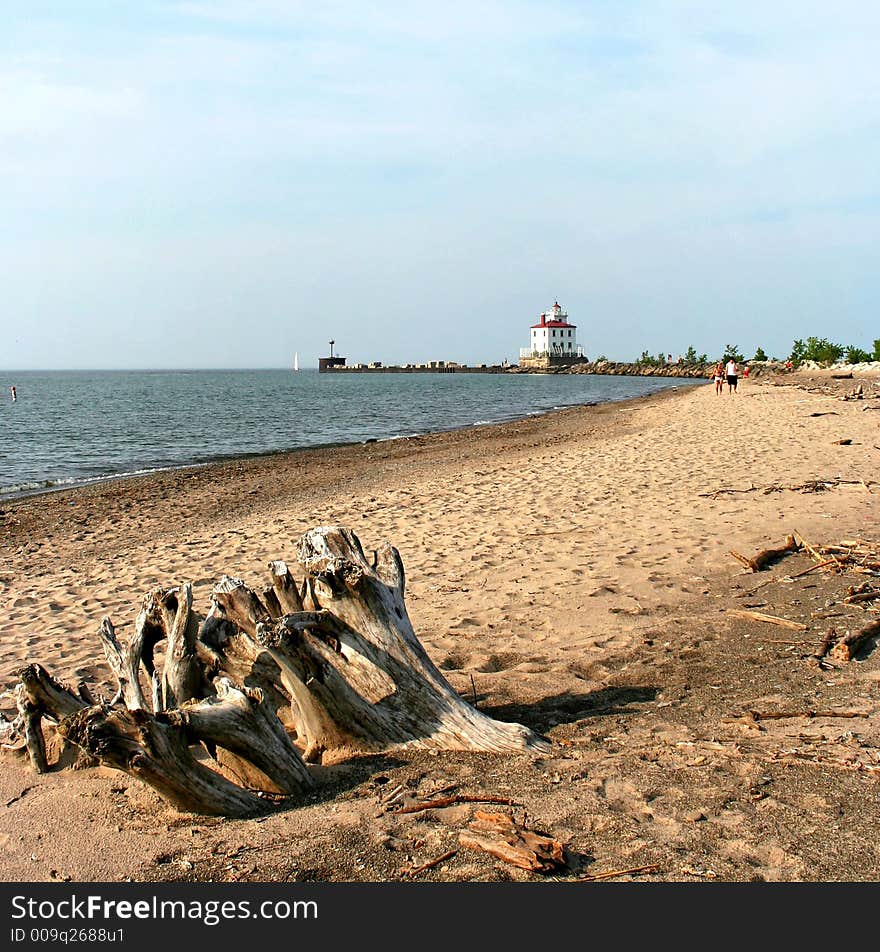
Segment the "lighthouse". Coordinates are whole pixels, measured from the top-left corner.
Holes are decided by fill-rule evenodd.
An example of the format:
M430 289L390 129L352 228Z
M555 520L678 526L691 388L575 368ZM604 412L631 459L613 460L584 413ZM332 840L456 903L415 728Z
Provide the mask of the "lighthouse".
M568 313L556 300L552 307L540 315L539 321L530 327L530 347L521 349L519 362L535 366L571 363L583 359L581 349L577 343L577 326L569 322Z

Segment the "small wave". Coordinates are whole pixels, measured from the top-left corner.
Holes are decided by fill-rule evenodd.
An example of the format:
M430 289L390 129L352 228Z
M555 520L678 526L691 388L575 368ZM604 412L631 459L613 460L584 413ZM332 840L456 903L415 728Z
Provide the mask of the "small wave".
M59 491L69 488L94 484L111 480L133 478L179 468L178 466L157 466L128 471L77 477L71 477L31 481L0 487L0 499L9 499L32 495L38 493ZM186 464L190 465L206 465L204 464Z

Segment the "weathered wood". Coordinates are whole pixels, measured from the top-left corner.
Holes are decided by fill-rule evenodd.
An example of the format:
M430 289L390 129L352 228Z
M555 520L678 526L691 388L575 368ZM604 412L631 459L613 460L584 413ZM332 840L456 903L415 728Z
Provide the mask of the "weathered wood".
M782 546L773 548L768 548L761 550L749 558L731 550L731 554L746 566L753 572L757 572L778 561L787 554L798 551L801 544L796 540L795 536L790 534L786 538Z
M256 633L257 623L271 623L272 618L266 606L253 591L246 586L242 580L228 576L223 576L213 589L212 600L222 611L223 617L253 638Z
M459 841L465 847L482 850L516 867L530 871L546 873L565 865L564 846L561 842L546 834L531 830L515 822L512 817L505 814L476 811L474 819L468 825L468 830L460 832Z
M43 773L49 769L46 751L46 741L42 726L44 718L58 725L67 716L85 707L85 701L67 686L55 680L42 665L34 662L16 671L19 682L16 688L16 700L30 761L36 772Z
M143 710L110 709L100 705L74 713L59 724L58 732L104 764L123 771L142 780L180 810L185 812L233 817L250 817L266 812L267 803L253 793L243 789L197 761L191 753L183 730Z
M214 607L210 614L234 625L240 634L226 637L221 647L224 671L240 682L259 686L272 700L281 720L292 727L304 749L304 759L310 763L318 763L327 747L339 748L347 745L346 737L337 731L336 725L307 685L319 673L318 664L311 656L306 645L300 651L290 650L284 625L274 625L263 602L238 579L224 576L212 592ZM309 618L317 621L313 613Z
M206 686L196 647L199 630L199 622L192 610L192 586L188 583L181 587L166 591L160 601L166 615L167 647L162 676L163 704L166 711L177 707L190 699L205 697ZM169 626L167 618L173 610L173 617Z
M149 680L152 708L154 712L162 711L162 693L161 678L155 667L154 657L156 644L167 637L160 600L166 589L156 588L143 597L139 611L134 624L134 631L128 645L129 665L136 672L142 664Z
M789 711L763 712L752 710L748 713L754 721L766 720L773 720L805 717L809 719L822 718L840 718L849 719L872 716L868 713L847 711L821 711L809 710Z
M279 560L269 562L269 569L272 579L273 588L281 610L280 614L303 611L303 604L301 595L294 579L290 572L286 562Z
M86 703L65 685L54 679L40 663L33 663L19 669L16 673L25 695L34 707L38 709L43 716L59 721L84 707Z
M117 681L117 691L110 703L113 707L120 699L128 709L148 709L139 679L138 671L140 659L132 654L127 647L123 649L118 640L110 617L103 617L98 633L103 646L106 660Z
M829 652L829 657L834 660L842 662L849 662L864 647L871 641L880 635L880 618L857 630L842 637L832 646Z
M728 609L725 613L731 616L760 622L773 624L793 630L802 631L807 630L808 625L783 618L755 611L736 609Z
M301 537L297 554L306 574L301 588L281 560L269 563L272 582L261 599L240 580L224 576L213 591L211 609L203 621L193 609L191 584L153 590L143 598L129 643L121 642L109 617L103 619L98 633L118 688L112 704L99 703L83 683L77 693L52 678L41 665L31 664L19 671L19 716L10 729L26 743L36 770L48 769L43 719L55 721L58 736L92 762L109 765L142 779L182 811L241 817L263 813L270 802L244 787L296 797L313 788L314 776L306 764L319 761L324 753L375 752L402 747L500 752L547 751L550 742L523 725L494 720L460 698L433 663L415 635L405 605L405 571L398 551L386 543L367 558L354 532L340 527L320 527ZM161 678L156 671L155 648L163 640L167 641ZM142 664L150 681L151 712L139 671ZM501 799L457 795L451 802Z
M238 687L224 677L215 681L218 696L197 702L192 701L165 715L169 723L179 726L191 741L205 741L228 750L257 767L273 783L274 793L297 794L313 787L313 778L277 717L258 688Z
M284 613L279 601L276 593L273 588L265 588L262 594L262 600L270 615L273 620L281 617Z
M610 879L626 875L635 875L643 873L651 873L658 872L661 868L659 864L649 864L641 866L603 872L577 877L573 882L591 882Z
M434 665L413 631L404 602L404 574L398 551L385 543L368 563L356 534L342 527L318 527L300 537L297 559L306 570L306 591L318 610L313 627L305 628L298 642L288 637L285 646L318 667L315 675L306 685L335 725L353 748L379 750L395 746L504 752L550 749L548 742L525 726L493 720L461 699ZM339 644L314 636L315 630L331 635Z
M823 568L833 565L839 567L839 562L835 559L830 559L822 562L816 563L807 568L789 576L790 579L794 580L800 578L817 570Z
M412 877L435 867L457 855L458 850L453 849L447 851L431 860L414 867L409 868L405 868L400 871L402 876Z
M332 527L315 530L300 540L299 560L306 570L304 605L313 604L316 610L291 612L274 624L263 601L240 580L224 577L212 594L217 608L278 665L278 686L289 697L292 723L308 762L315 762L324 751L375 751L406 745L451 749L505 750L548 749L548 742L523 726L492 720L462 700L431 662L412 630L403 599L405 580L399 554L389 546L382 547L368 563L357 537L349 530ZM295 587L288 583L274 587L282 606ZM286 578L286 566L272 563L274 578Z
M400 808L394 811L395 814L410 814L433 809L439 809L460 803L493 803L511 806L518 805L511 798L493 795L479 795L455 794L447 797L441 797Z
M32 702L20 683L16 689L16 703L19 714L20 727L25 740L25 744L31 764L35 772L39 774L46 773L49 768L47 760L45 739L42 729L42 713L39 707Z
M820 667L827 666L824 660L830 649L837 639L838 636L835 629L832 626L826 633L820 646L812 656L813 659L819 662Z

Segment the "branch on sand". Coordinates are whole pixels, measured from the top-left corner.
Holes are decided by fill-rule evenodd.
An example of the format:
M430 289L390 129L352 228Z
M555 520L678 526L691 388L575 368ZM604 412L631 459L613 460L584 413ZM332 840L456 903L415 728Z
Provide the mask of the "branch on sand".
M759 551L751 558L746 557L732 550L729 553L753 572L757 572L777 562L786 555L800 550L801 545L793 534L789 534L781 547L767 548Z

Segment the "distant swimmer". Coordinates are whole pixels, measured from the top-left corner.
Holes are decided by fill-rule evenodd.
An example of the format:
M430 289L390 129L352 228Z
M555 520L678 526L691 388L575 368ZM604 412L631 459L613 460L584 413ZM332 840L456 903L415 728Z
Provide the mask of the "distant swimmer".
M17 393L16 388L13 384L10 388L11 398L14 403L17 399Z

